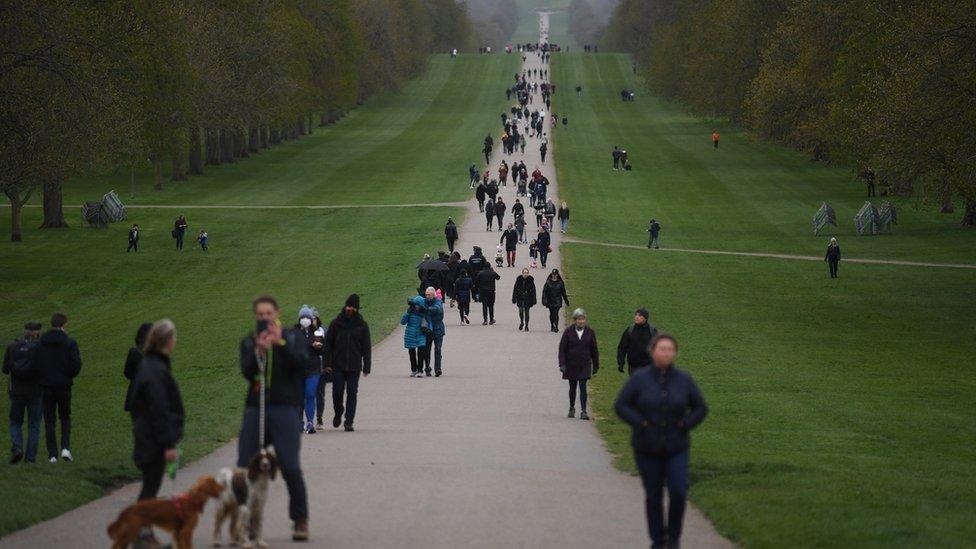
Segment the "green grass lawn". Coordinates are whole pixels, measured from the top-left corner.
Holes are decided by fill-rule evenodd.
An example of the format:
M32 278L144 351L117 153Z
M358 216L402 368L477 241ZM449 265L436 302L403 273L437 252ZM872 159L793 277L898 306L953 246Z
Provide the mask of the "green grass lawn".
M130 209L129 220L104 230L83 228L76 208L65 208L71 228L65 231L39 231L41 209L25 209L23 243L0 242L1 338L12 341L26 320L46 321L57 310L70 316L69 330L80 344L85 366L74 387L72 448L77 460L71 466L39 463L30 468L0 466L0 493L9 504L0 516L0 535L68 510L137 475L131 460L130 422L122 407L127 383L122 374L123 361L139 323L169 316L176 322L180 338L173 365L189 412L184 447L189 459L199 457L236 435L245 388L237 364L237 343L252 325L249 300L266 291L279 297L287 322L294 322L301 303L317 305L326 319L337 313L347 295L358 291L376 340L390 332L398 320L403 297L416 290L415 266L424 253L444 248L442 228L448 214L460 219L460 207L407 207L298 210L195 208L186 212L190 224L185 251L177 253L169 233L177 212L162 208ZM209 167L205 175L152 192L149 171L140 168L136 201L128 198L128 171L83 178L65 186L65 204L77 204L115 188L130 205L311 205L427 203L468 199L467 165L478 160L482 137L497 124L494 114L506 106L497 82L506 81L517 65L516 57L467 55L452 62L447 56L432 56L430 71L401 92L378 96L337 124L233 164ZM127 227L133 221L142 225L141 252L125 254ZM204 254L193 242L200 227L210 234L210 251ZM9 441L8 423L0 421L0 440ZM42 439L39 458L47 456Z
M944 215L914 199L894 199L900 221L891 235L857 238L852 219L865 200L865 187L854 179L850 168L811 162L800 153L756 138L728 123L691 117L681 107L647 95L641 82L632 74L630 58L625 55L562 54L554 61L552 71L558 91L552 110L569 118L568 130L558 129L554 149L563 195L573 211L575 234L600 241L644 245L648 221L653 216L662 224L662 245L671 247L814 255L823 254L829 236L837 236L845 256L965 263L976 263L976 232L957 227L960 214ZM812 235L811 220L823 200L829 202L837 213L838 227L829 227L818 237ZM635 170L612 172L611 151L615 145L627 150ZM621 102L619 93L624 88L637 90L636 102ZM722 136L719 150L713 150L710 135L717 128ZM583 87L582 99L571 92L578 85Z
M693 437L692 496L726 536L749 547L834 546L840 547L893 546L964 547L976 537L971 511L976 505L976 450L973 446L976 380L971 369L976 350L976 332L969 317L976 304L976 271L842 263L839 280L828 279L826 265L807 261L669 253L564 243L564 268L573 303L586 308L598 333L605 366L592 384L598 425L621 468L633 471L628 429L612 412L612 401L625 377L614 370L615 344L638 306L647 306L657 327L674 332L682 342L679 363L695 375L709 402L711 414ZM647 217L663 219L665 245L711 249L819 254L826 239L809 237L809 218L821 198L831 200L843 222L841 239L846 255L974 262L973 232L956 229L954 220L904 204L901 224L892 236L855 239L850 216L863 199L847 170L810 163L797 154L722 125L722 149L714 153L708 140L714 123L687 116L676 106L639 95L636 103L620 103L618 92L630 79L629 62L621 55L567 55L554 61L558 88L571 89L583 81L584 97L560 93L556 110L570 114L569 131L557 130L555 153L562 197L573 209L571 235L580 239L644 245ZM609 150L617 143L625 145L639 167L628 175L609 171Z

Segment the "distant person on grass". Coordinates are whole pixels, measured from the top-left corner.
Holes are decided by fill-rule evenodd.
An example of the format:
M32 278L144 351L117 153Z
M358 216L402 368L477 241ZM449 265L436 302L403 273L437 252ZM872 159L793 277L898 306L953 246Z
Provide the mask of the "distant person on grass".
M77 343L67 335L67 317L61 313L55 313L51 319L51 329L40 337L40 343L36 350L35 365L39 381L43 389L43 400L45 431L48 459L52 463L56 463L59 457L65 461L71 462L74 459L70 450L71 414L71 399L73 380L80 372L82 365L81 357ZM56 434L57 420L61 425L60 454Z
M618 147L614 146L612 153L612 160L613 170L617 171L620 167L620 151Z
M200 232L199 232L197 240L201 247L201 250L205 252L209 249L208 245L209 239L208 233L202 228Z
M302 411L306 365L311 359L306 346L295 331L282 329L280 318L280 310L277 300L270 296L261 296L252 301L252 310L257 326L253 333L242 340L240 347L240 369L248 384L244 415L239 436L237 467L246 468L251 460L261 449L259 438L259 408L260 386L264 384L266 403L265 424L266 446L273 444L280 470L289 494L289 516L293 523L292 540L305 541L309 539L307 493L300 462Z
M661 229L661 225L655 219L651 218L647 231L649 234L649 239L647 247L650 249L651 248L659 249L659 234Z
M659 334L652 341L650 348L653 367L639 369L623 386L614 404L617 415L632 427L632 446L646 495L646 515L653 547L679 547L688 487L688 471L690 440L689 434L707 415L707 406L691 375L677 368L674 363L678 348L677 340L669 334ZM667 524L664 520L662 489L666 481L669 497Z
M626 361L629 374L633 375L638 370L651 364L650 349L650 343L657 334L657 330L649 321L649 312L644 308L640 308L635 311L632 325L624 330L617 347L617 357L618 371L623 372Z
M825 262L827 262L829 267L830 278L838 278L838 268L841 257L841 251L837 239L832 237L829 242L825 257Z
M183 248L185 234L188 226L185 216L180 214L174 224L173 236L176 240L176 250L182 250Z
M720 135L718 131L714 131L712 134L712 140L714 149L719 149Z
M130 251L138 252L139 230L138 224L133 224L128 233L128 244L127 253Z
M561 228L561 233L564 234L568 231L568 228L570 216L570 211L566 202L563 201L558 211L558 218L560 222Z
M36 350L42 327L37 321L25 324L23 337L6 346L2 366L2 372L10 376L8 391L10 400L9 421L11 444L10 464L15 464L23 459L27 463L35 463L39 445L40 426L42 417L42 390L37 380L36 365ZM27 416L28 430L27 442L25 447L22 429L25 415Z
M573 314L574 324L565 329L560 340L558 355L558 363L563 379L569 381L569 396L570 406L568 414L568 418L574 418L577 389L579 389L580 401L580 419L585 420L589 419L587 411L587 382L599 370L599 352L595 333L587 324L586 312L578 307Z
M123 374L125 378L129 380L126 396L124 403L124 411L131 412L132 408L132 396L134 388L134 381L137 375L139 365L144 357L143 350L149 332L153 325L152 323L143 323L138 327L134 340L134 346L130 348L127 354L123 369Z
M549 310L550 330L554 333L558 333L559 314L564 302L568 308L570 305L566 290L565 284L558 269L553 269L546 281L543 288L541 304Z
M332 374L334 414L332 425L337 429L344 418L344 431L353 432L358 399L358 388L360 377L368 377L371 372L371 333L368 325L360 314L360 298L358 294L351 294L347 299L342 310L331 322L326 333L324 348L324 362L326 371Z

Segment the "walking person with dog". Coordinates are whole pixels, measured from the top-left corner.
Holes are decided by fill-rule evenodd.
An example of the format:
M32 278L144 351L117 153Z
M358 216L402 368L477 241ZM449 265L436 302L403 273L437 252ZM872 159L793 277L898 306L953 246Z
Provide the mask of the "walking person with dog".
M55 313L51 319L51 329L42 335L35 356L35 366L42 389L46 443L49 462L56 463L59 457L68 462L74 461L70 449L71 419L71 399L73 380L80 373L82 361L78 345L67 333L68 318L62 313ZM56 426L59 421L61 429L60 444L60 454L56 432Z
M163 319L153 324L146 335L143 358L138 367L132 386L131 413L134 444L133 457L135 464L142 474L142 486L137 500L142 501L157 497L167 465L179 460L178 444L184 435L185 410L179 387L172 373L172 355L177 343L176 327L170 319ZM139 537L147 546L159 546L150 529L144 529Z
M247 467L253 457L270 445L274 446L276 457L289 494L289 516L293 523L292 540L306 542L309 538L307 492L300 464L301 422L306 366L311 359L306 346L296 331L281 328L280 308L276 299L270 296L261 296L252 301L252 312L257 324L256 330L242 340L240 346L240 365L242 374L248 383L244 414L238 442L237 467ZM263 393L265 408L260 408ZM266 438L260 441L262 432Z
M617 415L632 427L632 447L646 495L646 516L653 547L679 547L688 488L688 472L690 441L690 432L705 419L708 410L704 399L692 376L675 365L678 348L677 340L671 334L657 334L649 345L653 366L641 369L631 376L619 393L614 405ZM669 500L667 523L664 519L662 488L667 484Z
M11 446L10 464L15 464L22 460L28 463L34 463L38 452L40 428L42 416L42 390L37 381L35 362L36 350L42 327L37 321L25 324L23 337L8 345L3 356L2 373L10 376L8 391L10 400L9 419ZM22 430L25 414L27 418L27 444L24 443Z
M334 428L338 428L344 419L344 431L349 432L354 431L354 423L358 400L358 389L360 376L367 377L371 372L371 336L369 327L359 312L360 306L360 298L358 294L351 294L347 299L341 312L332 320L326 333L325 350L324 354L326 370L332 374L334 415L332 424Z

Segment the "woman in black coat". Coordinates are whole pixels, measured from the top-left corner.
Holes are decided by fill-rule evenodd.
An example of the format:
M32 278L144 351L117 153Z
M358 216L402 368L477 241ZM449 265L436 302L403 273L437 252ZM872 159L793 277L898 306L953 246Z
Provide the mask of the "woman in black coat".
M553 269L546 281L542 293L542 305L548 308L551 328L551 332L558 333L559 312L563 304L570 306L565 287L565 284L557 268Z
M587 324L587 319L585 311L579 307L573 312L574 323L563 331L559 346L558 361L563 380L569 380L569 392L570 406L568 417L575 418L575 405L577 388L579 388L581 409L580 419L585 420L589 419L587 411L587 380L599 370L599 355L595 333Z
M133 456L136 465L142 472L143 485L139 495L139 500L154 498L158 493L167 463L178 460L177 444L183 436L184 420L184 408L179 388L171 373L171 355L176 345L176 330L172 321L165 319L155 323L149 331L144 349L144 357L138 368L133 385L131 408L133 424L134 447Z
M124 409L127 413L131 411L131 407L134 382L139 365L143 358L143 354L142 349L145 343L148 333L152 326L152 323L142 323L138 329L135 338L135 346L129 349L124 366L124 377L130 381L128 387L124 404Z
M459 315L461 324L471 324L468 318L473 289L473 281L465 269L460 269L458 277L453 286L454 297L457 302Z
M551 235L545 228L541 228L538 233L537 240L538 251L542 268L546 267L547 258L550 252L551 242Z
M521 276L517 277L514 284L512 301L518 308L520 321L519 330L529 331L530 308L537 303L537 297L534 279L531 275L528 268L523 268Z
M450 254L454 252L454 245L459 236L457 227L451 216L449 217L445 226L444 232Z
M632 427L632 443L636 462L645 489L647 522L654 547L679 547L688 485L688 471L690 440L689 434L707 415L707 406L692 377L674 365L678 347L676 339L671 335L661 333L652 340L650 347L653 366L639 369L629 379L620 392L615 402L615 409L618 415ZM664 523L662 487L667 481L669 500L668 522Z
M825 261L828 263L830 275L831 278L838 278L838 267L841 256L841 252L838 244L836 238L831 238L828 245L825 257Z
M495 204L493 200L489 200L485 205L484 212L486 217L487 225L487 230L490 231L492 230L492 225L495 215Z

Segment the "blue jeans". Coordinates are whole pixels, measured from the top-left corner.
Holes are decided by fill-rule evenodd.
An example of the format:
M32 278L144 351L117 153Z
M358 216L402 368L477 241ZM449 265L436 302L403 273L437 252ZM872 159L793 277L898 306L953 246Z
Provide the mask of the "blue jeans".
M345 425L352 425L355 417L357 404L358 388L361 372L357 371L352 371L348 372L337 369L332 372L334 412L336 416L342 416L345 411Z
M316 396L321 375L312 375L305 378L304 393L304 409L306 421L309 425L315 421L316 413Z
M266 445L273 445L281 474L285 481L289 495L289 517L294 521L308 519L307 492L300 465L301 432L294 420L297 416L300 424L302 411L299 407L288 405L267 405L265 421L266 429ZM238 444L238 454L237 467L247 468L251 459L261 449L259 445L259 409L255 406L245 408Z
M12 454L24 452L26 462L34 462L38 451L40 426L42 418L42 400L40 395L34 396L10 396L9 422L12 447ZM24 421L25 411L28 419L28 437L26 451L24 445L22 427Z
M434 352L434 372L440 372L442 367L442 354L443 336L437 337L428 337L426 351L426 372L431 373L430 366L431 350L433 346Z
M664 456L635 453L635 460L640 473L646 496L646 512L649 531L654 546L677 545L680 541L688 488L688 474L689 450ZM663 488L665 481L667 482L669 498L668 522L665 526L663 514ZM665 527L667 532L665 537Z
M561 222L561 228L562 232L564 232L568 231L569 220L567 219L562 219Z

